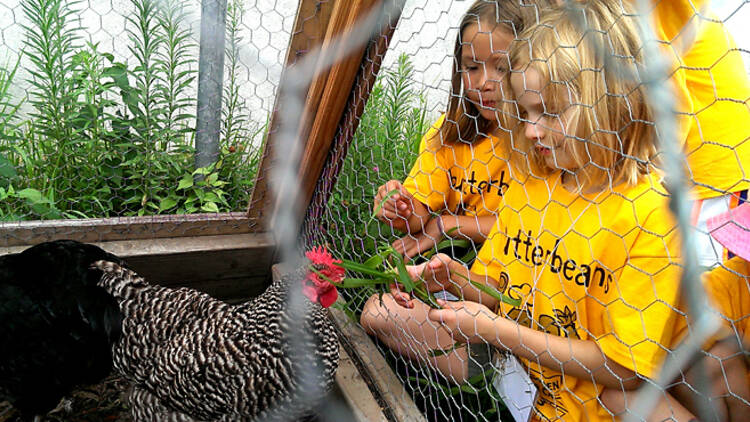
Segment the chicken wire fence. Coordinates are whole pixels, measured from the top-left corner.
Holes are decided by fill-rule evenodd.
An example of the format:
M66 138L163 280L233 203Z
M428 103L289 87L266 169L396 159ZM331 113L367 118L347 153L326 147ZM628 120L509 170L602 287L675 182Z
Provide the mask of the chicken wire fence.
M2 178L0 210L4 221L96 217L115 217L245 210L263 152L262 145L271 117L298 5L293 1L227 1L221 128L215 162L196 172L197 106L201 96L198 83L200 3L146 0L81 2L57 0L10 0L0 5L0 61L0 169ZM394 2L398 17L387 51L379 53L384 63L362 115L343 119L305 219L301 238L305 248L324 243L338 256L361 262L404 235L373 218L373 199L384 182L415 176L415 187L429 197L434 188L432 178L443 177L443 189L432 211L449 215L502 215L522 231L511 230L494 254L475 257L482 242L448 246L442 250L456 259L477 260L489 269L511 264L527 271L535 269L539 251L551 261L541 266L558 279L582 277L584 286L611 283L606 295L599 296L577 286L558 292L539 291L545 311L509 306L500 312L521 323L566 338L591 339L604 328L581 326L583 312L607 316L600 308L621 293L621 273L656 283L685 267L687 299L699 299L697 260L672 257L659 260L665 267L623 260L633 233L646 231L665 251L680 252L674 232L653 230L638 223L621 232L610 228L607 213L585 221L574 218L625 198L624 206L637 215L635 199L616 193L585 201L586 208L555 197L556 227L542 229L528 222L540 220L549 206L509 170L488 174L492 162L505 167L508 158L491 151L482 157L463 155L466 164L449 168L439 161L433 168L415 167L415 162L434 155L419 144L449 106L452 69L462 69L452 54L460 20L472 2L457 0ZM747 86L719 78L727 71L746 74L747 52L740 26L749 9L745 2L714 2L712 13L699 2L660 1L683 21L655 53L644 46L645 64L654 64L665 51L677 56L689 91L697 100L681 116L690 122L695 142L687 144L688 178L698 183L701 199L745 190L749 179L742 161L748 157ZM429 420L492 420L511 417L491 383L498 369L493 361L467 383L441 373L415 356L427 349L394 351L381 337L378 346ZM601 407L590 388L581 395L575 383L594 384L545 369L532 359L525 360L527 370L536 371L541 402L551 410L547 417L568 420L583 405ZM688 309L694 342L684 353L694 362L694 349L713 333L713 325L692 307L676 304L677 285L627 305L652 318L655 308L678 315ZM663 144L671 145L673 102L671 95L658 97L664 77L646 78ZM668 173L679 177L670 187L672 205L683 228L693 203L681 185L683 167L673 164ZM532 120L520 116L510 88L502 99L507 107L498 117L506 130L497 142ZM678 345L646 337L644 352L675 357L666 364L685 367ZM356 321L374 290L345 291L347 312ZM440 140L442 159L455 160L469 148L469 139L449 146ZM533 277L504 292L518 299L534 295ZM662 390L678 375L653 372L644 384ZM729 161L735 170L717 186L695 172L719 173ZM503 203L505 190L512 186L529 201L522 206ZM698 49L726 45L732 32L741 47L703 53ZM396 326L405 319L378 309L377 316ZM664 201L665 196L656 187L645 192L646 201ZM704 392L709 382L694 382L687 387ZM499 197L495 206L481 199L485 193ZM416 254L416 263L429 258L429 249ZM370 86L354 86L350 93L369 92ZM683 161L664 152L666 164ZM317 20L316 10L296 19ZM571 227L576 241L559 233ZM475 60L476 66L487 72L485 60ZM744 336L739 322L734 327L737 338ZM241 216L229 213L222 225ZM405 331L404 344L417 339ZM415 232L407 239L430 239ZM695 233L706 242L705 227ZM716 117L738 119L716 124ZM465 347L458 347L458 356L466 356ZM577 246L586 253L575 256Z
M623 347L621 365L646 367L642 357L659 362L651 375L637 371L644 385L641 396L627 396L627 417L638 419L666 392L692 391L689 407L704 421L723 418L709 385L729 383L730 362L747 355L743 344L742 313L706 311L700 279L729 278L720 262L732 254L710 239L704 219L722 211L709 211L710 203L719 203L722 210L745 202L748 179L747 38L738 23L749 13L745 2L643 2L635 25L646 35L655 29L657 42L641 42L632 53L616 52L608 75L606 96L623 96L612 77L638 82L653 106L650 128L659 134L658 154L670 192L660 189L658 180L636 193L615 186L598 195L569 196L547 178L541 189L509 168L510 153L502 150L502 142L510 142L513 153L529 154L521 142L527 127L554 131L554 124L535 120L563 115L559 105L544 104L546 89L522 86L542 99L534 119L532 109L515 103L516 86L505 87L503 100L511 106L498 118L499 130L456 141L440 125L460 125L468 113L469 126L482 124L476 106L482 85L471 87L471 72L494 73L495 58L481 57L481 48L465 38L457 60L452 53L461 18L472 2L406 2L389 45L385 63L362 117L344 120L308 211L303 233L305 247L324 243L344 258L365 263L392 244L400 251L411 247L410 264L419 265L442 251L474 271L500 281L498 289L522 304L502 305L498 313L525 326L571 340L597 340L604 351L609 338ZM492 382L501 368L499 361L437 334L438 324L383 299L375 287L345 292L349 315L364 325L429 420L509 420L512 416ZM617 410L603 411L602 385L591 382L600 368L584 368L585 375L567 368L579 363L576 356L547 360L528 345L511 343L538 390L533 419L552 420L609 419ZM426 204L432 219L406 234L373 217L379 188L390 180L402 181L415 200ZM499 231L484 242L448 242L449 237L462 238L461 229L446 232L448 216L499 216ZM709 350L707 339L717 332L717 314L736 346L724 354ZM731 387L722 397L731 407L748 405L745 397ZM633 246L649 242L655 253L651 259L639 259ZM463 96L470 99L457 108L461 113L444 115L452 99ZM746 282L735 267L736 291L724 295L745 294ZM643 213L646 202L663 221L654 225ZM671 83L682 84L683 95L691 97L689 106L671 90ZM464 80L460 88L451 88L451 72ZM576 99L569 103L594 109L598 104ZM626 326L647 328L629 339ZM607 52L612 41L604 36L597 48ZM595 134L612 130L596 122L591 129ZM615 390L630 388L627 378L620 378ZM667 321L654 332L650 321ZM591 138L575 133L574 139L590 143ZM578 28L587 28L588 22L581 17ZM546 27L556 33L555 23L546 22ZM624 113L636 114L629 102ZM471 315L481 320L481 311L474 310ZM497 336L494 346L508 340ZM498 27L508 23L498 16ZM637 59L644 68L632 68ZM670 220L668 206L676 217Z
M83 1L67 0L11 0L0 3L0 157L2 172L0 219L8 221L122 217L246 211L261 153L297 9L297 2L287 0L251 2L234 0L217 2L142 0ZM201 22L219 32L204 31L205 46L200 46Z

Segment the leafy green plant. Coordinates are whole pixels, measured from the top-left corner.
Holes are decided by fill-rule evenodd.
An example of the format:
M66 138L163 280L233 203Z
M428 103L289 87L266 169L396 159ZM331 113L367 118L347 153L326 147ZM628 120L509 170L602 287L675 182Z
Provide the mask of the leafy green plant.
M369 218L372 208L372 201L379 186L391 179L404 179L407 173L407 166L416 159L421 138L426 127L426 103L422 94L413 85L414 70L405 54L398 58L397 67L393 71L383 70L374 86L343 166L327 206L328 220L335 223L329 224L327 236L335 250L349 251L352 260L362 260L376 252L378 243L392 238L394 234L383 230L384 226ZM355 306L362 301L355 301Z
M243 43L243 38L240 33L244 12L242 0L230 0L227 11L225 62L226 82L223 93L220 160L224 162L220 172L221 178L230 182L226 187L230 202L247 201L251 192L252 186L260 161L264 142L260 138L266 132L268 115L265 119L266 124L260 124L252 120L245 100L240 93L241 83L239 77L241 67L240 58L240 47Z
M168 146L184 142L185 137L191 130L189 123L194 119L194 114L190 111L195 107L196 99L189 95L188 89L196 79L196 70L190 68L190 64L195 61L189 50L196 48L195 43L191 39L192 34L187 23L183 2L176 0L167 0L161 3L163 7L157 14L158 25L163 34L163 48L156 50L156 61L158 68L164 70L155 75L160 82L157 92L159 98L157 101L163 111L161 116L165 133L160 136L159 151L165 151Z
M19 121L15 114L20 104L11 102L8 93L18 65L0 68L0 186L5 199L0 206L0 219L68 218L139 215L176 212L211 212L236 210L245 207L260 157L255 140L265 127L259 123L241 122L223 142L220 163L207 173L207 181L188 187L180 184L188 174L202 174L206 169L194 170L193 128L195 99L191 97L196 79L197 60L192 53L195 46L182 4L176 0L131 0L135 13L126 16L126 31L135 64L119 63L98 44L82 42L82 29L77 26L78 3L74 0L23 0L23 10L29 23L24 27L26 39L23 55L29 59L30 86L28 97L33 109L29 120ZM239 81L234 77L233 87L239 87Z

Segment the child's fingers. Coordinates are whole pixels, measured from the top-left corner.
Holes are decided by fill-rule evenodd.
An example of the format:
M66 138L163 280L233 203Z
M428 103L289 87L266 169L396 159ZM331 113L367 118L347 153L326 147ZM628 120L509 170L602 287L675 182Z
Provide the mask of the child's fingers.
M428 312L428 318L432 321L448 326L450 328L455 323L456 315L456 310L446 301L438 299L437 302L443 309L437 309L431 308Z
M394 299L396 303L403 307L411 309L414 306L410 296L407 294L401 291L400 285L396 283L391 284L391 294Z

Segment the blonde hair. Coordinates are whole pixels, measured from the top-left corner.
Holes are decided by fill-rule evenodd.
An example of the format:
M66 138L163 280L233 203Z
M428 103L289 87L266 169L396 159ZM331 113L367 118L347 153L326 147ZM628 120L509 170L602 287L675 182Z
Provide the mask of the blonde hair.
M546 108L552 103L555 107L573 107L568 124L576 137L565 137L565 145L578 166L576 172L579 189L617 185L624 182L633 185L649 172L649 166L653 165L657 151L652 109L646 100L645 87L638 77L642 59L642 43L637 33L635 17L619 0L592 0L569 3L566 7L545 12L536 25L524 30L514 42L510 51L511 72L523 72L530 68L536 70L541 77L543 89L541 94ZM534 148L535 141L527 139L520 121L513 131L513 151L510 161L523 173L547 176L556 171L544 165L542 159Z
M463 37L464 32L470 25L482 22L494 23L515 36L523 30L525 26L536 22L541 7L551 7L550 0L539 0L527 3L527 0L476 0L467 10L460 23L454 49L453 67L451 78L451 90L449 94L448 107L445 118L439 129L432 138L428 139L428 146L436 149L443 145L459 142L474 142L479 134L487 134L492 128L493 122L486 120L481 116L477 107L465 98L461 68Z

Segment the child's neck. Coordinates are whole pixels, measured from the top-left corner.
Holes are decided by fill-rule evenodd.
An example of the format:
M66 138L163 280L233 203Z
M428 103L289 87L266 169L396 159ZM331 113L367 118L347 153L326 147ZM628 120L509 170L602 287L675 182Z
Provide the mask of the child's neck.
M560 176L560 180L564 189L571 193L589 195L599 193L606 189L606 184L600 184L581 188L579 182L575 176L575 172L563 170Z

